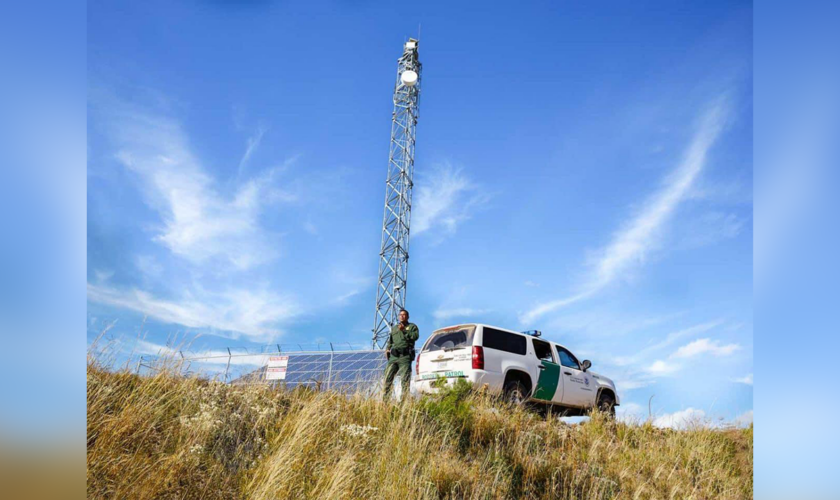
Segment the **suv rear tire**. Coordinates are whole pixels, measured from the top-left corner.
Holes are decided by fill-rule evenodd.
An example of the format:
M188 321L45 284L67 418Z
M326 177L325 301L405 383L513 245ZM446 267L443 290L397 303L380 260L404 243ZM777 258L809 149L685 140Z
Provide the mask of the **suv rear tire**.
M526 391L522 383L518 380L510 380L505 385L503 391L505 401L516 406L522 406L528 399Z

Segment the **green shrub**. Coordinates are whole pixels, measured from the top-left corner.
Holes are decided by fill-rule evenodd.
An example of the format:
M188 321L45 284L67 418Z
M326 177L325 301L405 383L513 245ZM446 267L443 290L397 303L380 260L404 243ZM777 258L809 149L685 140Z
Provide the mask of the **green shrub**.
M473 408L470 398L472 390L472 385L464 379L456 379L456 384L446 386L445 379L440 378L433 385L438 389L437 393L424 395L419 402L420 410L433 422L437 422L454 431L468 434L472 427L473 415Z

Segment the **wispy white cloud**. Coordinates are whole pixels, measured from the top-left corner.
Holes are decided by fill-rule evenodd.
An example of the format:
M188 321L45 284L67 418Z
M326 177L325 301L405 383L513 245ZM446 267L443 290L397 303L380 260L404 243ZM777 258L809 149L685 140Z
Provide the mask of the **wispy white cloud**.
M144 277L151 278L158 278L162 276L164 271L163 267L154 256L148 255L139 255L135 257L135 267L142 273Z
M662 187L649 198L639 213L625 223L609 244L598 252L591 265L590 275L578 292L566 297L540 304L520 316L521 323L531 323L542 315L588 298L615 281L624 277L633 269L644 262L650 253L658 246L663 227L673 215L679 205L690 195L692 186L705 166L708 153L723 129L726 112L724 102L720 101L706 111L701 120L699 128L683 155L682 161L666 179Z
M670 333L665 338L665 339L646 348L643 352L647 352L663 348L671 345L678 340L683 338L700 334L714 329L724 324L724 319L714 319L716 320L709 321L678 330Z
M631 422L640 420L646 411L641 405L633 402L622 402L616 409L616 416L620 421Z
M651 385L655 382L651 378L637 377L631 375L627 377L615 377L616 388L622 393L626 391L630 391L646 387Z
M114 275L114 272L110 270L96 269L94 272L97 282L101 283L106 282Z
M174 356L178 354L178 350L170 346L153 343L142 339L137 339L132 347L129 342L124 342L126 348L130 348L131 351L136 354L160 356Z
M288 200L274 184L274 170L269 170L235 188L232 193L226 194L193 153L187 136L178 121L114 99L107 102L103 120L106 130L116 149L115 158L128 169L138 175L147 204L160 215L163 223L154 239L175 254L195 263L205 263L208 259L221 258L239 268L246 269L276 257L276 245L268 240L269 231L260 225L260 213L266 203ZM259 144L260 133L251 142L249 152Z
M689 358L704 354L717 357L730 355L742 347L737 344L733 344L721 345L719 341L714 341L708 338L701 338L679 348L672 356L674 358Z
M270 340L280 335L285 324L302 312L293 296L272 289L267 281L254 285L253 268L271 261L278 255L278 236L263 223L262 214L270 204L297 202L297 196L280 185L280 174L298 158L293 156L280 165L262 170L241 181L221 182L207 169L193 152L189 139L179 121L169 115L169 107L161 105L146 107L124 101L101 89L96 89L92 101L96 125L110 141L114 158L132 173L146 205L159 217L152 225L153 240L167 251L134 255L134 263L143 278L131 286L116 287L107 279L88 284L88 301L142 313L157 321L205 330L210 333L232 337L245 336L253 340ZM261 141L264 131L261 127L249 141L247 149L239 164L240 173ZM163 296L153 290L180 289L180 294ZM179 270L174 277L165 275L168 270ZM177 278L187 282L176 283Z
M707 426L709 422L705 411L689 407L689 408L672 413L659 416L653 420L653 425L662 428L670 428L681 429L690 428L698 426Z
M730 428L731 426L740 427L748 427L753 421L753 410L749 410L735 417L732 421L728 423L722 418L715 420L703 410L691 407L671 413L668 413L655 417L652 422L654 426L662 428L683 429L689 429L702 427L707 428Z
M737 237L742 232L748 220L733 213L713 211L704 214L687 224L685 233L678 245L682 248L693 248L711 245L721 241Z
M434 166L428 173L418 176L415 189L411 232L415 236L428 232L434 232L439 236L453 235L462 223L470 219L475 212L489 201L490 197L475 181L465 174L462 168L455 167L451 163L445 162Z
M650 365L645 369L649 374L657 376L665 375L673 373L679 370L681 366L677 364L671 362L667 362L662 360L656 360Z
M136 289L125 290L101 285L88 284L87 290L88 298L91 302L104 304L138 312L165 323L184 325L188 327L209 329L218 334L235 337L243 335L253 340L273 340L281 334L281 325L300 314L302 310L294 300L264 289L232 289L216 293L202 292L200 296L190 293L181 298L174 300L161 299L147 292Z
M614 307L599 307L567 313L543 323L545 329L560 332L580 332L581 336L590 341L594 341L606 338L614 338L638 332L642 332L649 337L652 330L661 325L675 323L685 312L680 312L660 314L640 314L635 311L631 312L620 312ZM647 349L653 349L657 347L652 345ZM603 352L603 348L598 350Z
M334 301L340 304L344 304L350 299L360 294L362 290L355 289L334 298Z
M247 164L253 153L259 146L265 131L264 127L259 127L253 135L247 139L245 151L238 165L237 172L237 177L241 176Z
M353 298L365 293L377 283L377 276L356 274L354 271L358 271L358 266L356 262L352 260L348 262L335 262L328 274L331 280L330 286L335 290L331 303L339 306L343 306L351 303Z
M733 344L721 345L719 341L706 338L702 338L691 342L679 348L671 354L668 360L656 360L651 365L646 368L646 372L654 376L669 375L681 369L682 365L676 360L693 358L700 355L705 355L717 357L726 356L730 355L742 347L737 344ZM669 339L658 345L667 345ZM690 330L698 331L698 327L694 327ZM685 332L685 330L678 333L682 336Z
M672 344L682 338L711 330L724 325L723 320L714 320L678 330L669 334L662 340L643 349L632 355L622 356L611 356L601 352L599 358L604 360L607 364L625 370L619 389L623 391L627 391L651 385L655 383L657 379L673 375L683 369L685 360L704 354L715 356L726 356L739 349L739 345L734 344L722 345L717 341L712 341L707 338L699 339L683 346L674 351L668 357L652 358L654 353Z
M752 386L753 384L753 374L751 373L741 378L732 379L735 383L740 383Z
M631 355L615 356L611 356L602 350L600 353L601 358L616 366L629 366L640 365L650 358L651 354L673 344L673 343L682 338L695 335L709 331L720 326L725 322L721 319L711 321L702 323L674 331L666 335L665 338L657 342L653 343ZM663 318L652 318L646 321L654 325L661 322ZM635 327L627 331L636 331L639 327ZM640 326L644 326L643 322Z
M236 351L218 350L211 350L195 351L186 346L175 346L163 345L147 341L139 338L131 350L136 354L169 357L186 360L192 363L215 365L224 365L259 366L266 365L269 354L253 354Z
M590 289L583 292L560 299L538 305L520 316L519 319L521 324L528 324L532 323L545 314L578 302L584 299L591 297L595 293L596 289Z
M684 360L673 358L673 352L669 355L661 352L681 339L710 331L719 328L726 328L727 323L722 319L715 319L676 330L652 340L644 349L633 349L631 353L624 352L619 355L612 354L615 350L615 341L611 337L597 340L586 348L574 351L581 357L593 359L599 366L606 365L605 372L611 374L623 399L626 393L654 385L662 378L677 375L684 367ZM636 318L625 318L625 325L618 324L616 328L627 327L622 333L644 330L667 321L670 322L684 313ZM596 332L604 327L605 323L596 321L592 326L586 326ZM608 318L606 325L618 320L616 318ZM586 338L592 338L588 328L585 332Z
M490 312L486 309L464 308L459 308L443 309L439 308L433 312L433 317L439 321L445 321L456 318L473 317Z
M698 200L729 204L752 204L753 193L751 179L752 176L746 172L739 172L735 177L725 180L717 180L705 179L696 183L688 196L693 200Z

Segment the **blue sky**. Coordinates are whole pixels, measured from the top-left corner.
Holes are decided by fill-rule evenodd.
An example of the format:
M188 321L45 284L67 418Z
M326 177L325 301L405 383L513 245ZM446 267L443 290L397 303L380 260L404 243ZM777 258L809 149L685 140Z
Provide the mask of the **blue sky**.
M664 424L686 415L748 420L752 410L752 11L748 2L675 2L591 5L581 3L380 5L372 2L298 3L251 2L238 7L222 2L88 3L88 340L110 325L109 336L132 339L140 333L149 351L176 338L201 336L190 344L197 351L278 343L368 342L371 334L394 74L403 41L421 30L420 55L424 70L418 138L408 306L424 337L437 326L477 320L520 330L535 328L593 362L593 369L617 380L625 413L647 415L648 399Z

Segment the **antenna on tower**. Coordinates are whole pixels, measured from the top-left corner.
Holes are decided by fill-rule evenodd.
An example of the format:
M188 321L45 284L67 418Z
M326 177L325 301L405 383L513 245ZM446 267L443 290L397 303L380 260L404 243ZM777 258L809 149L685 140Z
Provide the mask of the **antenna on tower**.
M418 55L418 39L410 38L404 45L403 55L398 59L398 68L393 97L394 106L388 167L386 180L385 201L375 309L375 316L372 341L374 349L384 347L392 327L398 320L398 312L405 307L409 242L409 233L413 184L415 142L422 67Z

